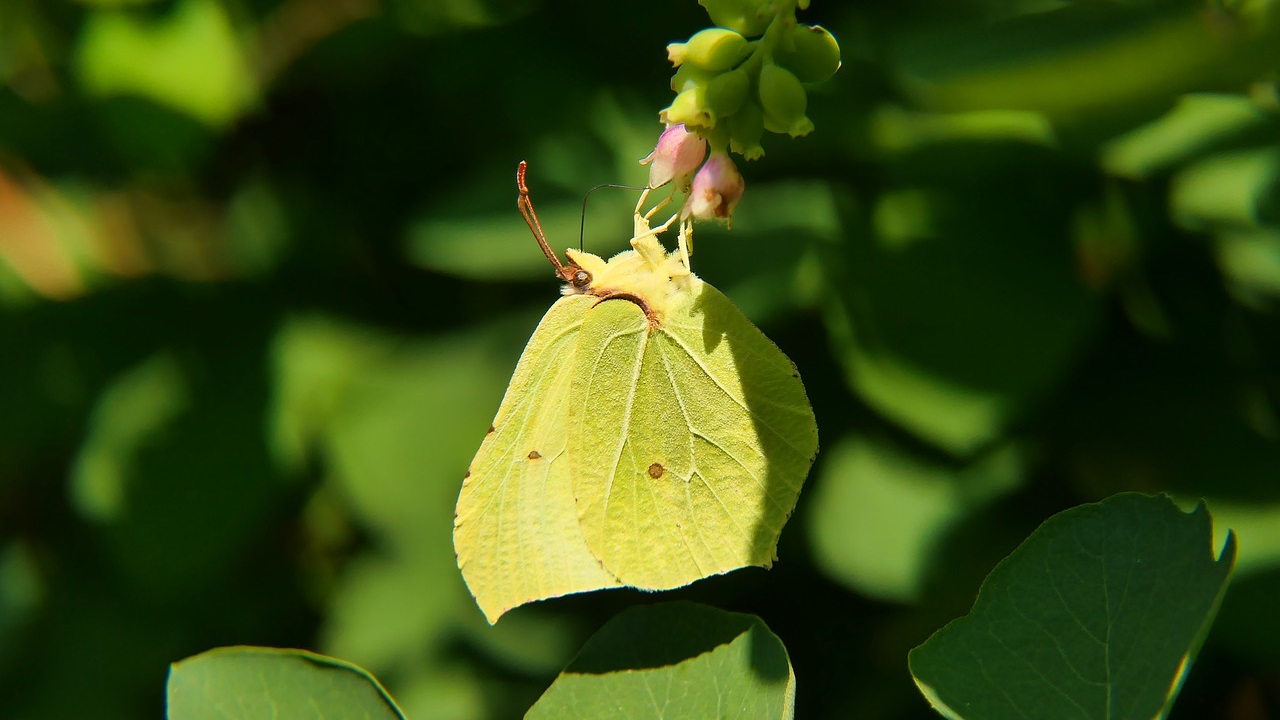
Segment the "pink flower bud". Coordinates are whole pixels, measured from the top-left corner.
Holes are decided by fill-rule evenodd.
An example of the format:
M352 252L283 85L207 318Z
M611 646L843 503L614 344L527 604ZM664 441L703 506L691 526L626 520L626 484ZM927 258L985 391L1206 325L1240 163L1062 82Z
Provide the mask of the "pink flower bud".
M737 168L726 152L718 152L712 154L705 164L693 179L691 193L681 213L682 218L692 217L702 219L730 220L733 212L745 189L745 182Z
M656 188L675 180L679 189L684 192L689 186L690 178L706 156L706 140L699 135L688 131L684 124L676 124L667 128L660 137L654 151L639 163L643 164L651 164L650 171L649 187Z

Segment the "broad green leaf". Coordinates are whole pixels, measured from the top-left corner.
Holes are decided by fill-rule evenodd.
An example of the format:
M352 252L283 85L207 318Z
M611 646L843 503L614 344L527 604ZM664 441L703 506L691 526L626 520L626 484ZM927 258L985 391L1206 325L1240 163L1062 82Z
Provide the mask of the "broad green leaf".
M527 720L570 718L615 718L622 720L673 718L792 718L796 680L784 645L759 618L684 602L630 608L616 616L596 633L526 715Z
M910 653L909 666L919 688L943 716L968 720L1091 720L1165 717L1217 610L1235 559L1236 543L1230 532L1219 558L1213 556L1211 519L1203 504L1185 515L1166 497L1127 493L1061 513L1049 519L987 577L970 614L947 625Z
M920 600L931 559L948 528L964 516L1015 488L1021 479L1021 463L1017 453L1009 449L998 451L965 467L952 468L908 454L886 441L876 442L864 437L845 437L825 454L807 527L818 563L828 575L864 594L881 599L908 602Z
M340 720L350 718L400 720L404 717L392 699L373 676L356 666L338 659L300 650L240 646L217 648L173 664L170 671L167 696L168 720L276 720L280 718L311 718Z
M683 586L705 577L752 565L768 567L817 449L817 429L796 367L723 294L687 271L678 251L666 252L637 215L637 248L608 260L584 253L569 253L590 283L554 304L530 339L490 430L471 465L458 500L453 540L460 570L491 623L509 609L534 600L617 586L656 590Z

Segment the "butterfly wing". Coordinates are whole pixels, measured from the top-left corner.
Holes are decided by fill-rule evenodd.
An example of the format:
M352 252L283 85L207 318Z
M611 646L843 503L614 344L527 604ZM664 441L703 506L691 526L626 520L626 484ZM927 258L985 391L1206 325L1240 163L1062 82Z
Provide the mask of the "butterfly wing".
M817 431L812 411L793 363L726 298L705 282L694 281L689 291L668 306L659 327L652 330L639 306L624 300L607 300L589 311L580 331L568 446L579 516L587 546L623 584L651 590L675 588L707 576L750 565L770 565L782 527L790 514L817 449Z
M579 524L566 452L575 351L583 319L597 299L580 295L559 299L545 315L522 354L491 429L472 462L458 499L454 529L454 544L462 574L477 603L492 624L507 610L530 601L619 585L617 579L605 570L587 548Z

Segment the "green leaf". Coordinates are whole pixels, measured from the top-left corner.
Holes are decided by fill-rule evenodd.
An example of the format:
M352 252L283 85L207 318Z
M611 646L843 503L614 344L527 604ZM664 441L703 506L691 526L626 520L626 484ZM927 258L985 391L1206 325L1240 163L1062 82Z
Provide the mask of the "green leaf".
M435 271L474 280L554 279L554 271L544 256L537 251L535 241L515 214L507 211L505 202L500 213L487 208L472 216L447 215L437 209L410 228L406 242L410 262ZM577 246L582 219L582 204L576 201L551 201L538 203L538 215L554 251ZM591 222L588 229L594 240L610 237L616 239L609 248L593 242L592 250L607 255L622 249L621 239L627 237L626 224L615 220L626 217L626 211L635 201L619 196L591 199ZM511 197L515 197L513 182Z
M1257 231L1256 232L1224 233L1217 237L1214 248L1218 264L1233 296L1241 303L1265 311L1280 294L1280 231Z
M952 111L994 108L1032 110L1075 119L1092 114L1117 114L1214 81L1230 85L1232 79L1256 72L1246 51L1247 43L1234 43L1227 53L1206 28L1212 17L1187 3L1175 11L1165 3L1145 3L1143 8L1121 7L1122 3L1074 3L1050 12L1038 12L1004 21L977 25L946 23L941 31L923 32L901 45L898 67L905 91L926 106ZM1251 24L1229 17L1223 21L1244 26Z
M724 611L692 603L678 602L631 608L612 619L590 639L579 654L526 715L526 719L578 717L643 718L792 718L796 681L784 645L758 617Z
M391 698L373 676L355 665L333 658L305 651L242 646L217 648L173 664L169 676L167 698L169 720L245 720L285 718L357 718L403 720L404 716Z
M98 96L133 95L145 97L217 128L229 124L257 100L248 62L236 36L236 30L221 3L210 0L182 0L168 16L159 22L146 22L124 11L98 10L89 15L79 50L78 73L88 94Z
M989 575L970 614L947 625L910 653L909 664L919 688L945 717L988 720L1002 718L1070 720L1165 717L1220 603L1235 559L1236 543L1230 532L1219 559L1213 559L1211 519L1203 504L1185 515L1166 497L1125 493L1099 503L1072 508L1049 519Z
M1107 143L1102 150L1101 164L1107 172L1124 177L1143 178L1165 171L1209 151L1250 139L1262 142L1275 131L1275 122L1258 104L1241 95L1201 93L1194 93L1182 96L1171 110L1158 118Z
M1263 146L1213 155L1184 169L1173 178L1169 200L1170 212L1176 223L1189 230L1200 231L1218 228L1246 230L1261 227L1275 227L1280 224L1280 202L1276 200L1280 186L1280 147Z
M151 443L162 437L164 429L186 410L189 400L183 370L171 354L160 353L124 373L102 395L93 416L85 442L78 455L71 476L71 500L83 515L98 521L109 521L121 515L137 456Z

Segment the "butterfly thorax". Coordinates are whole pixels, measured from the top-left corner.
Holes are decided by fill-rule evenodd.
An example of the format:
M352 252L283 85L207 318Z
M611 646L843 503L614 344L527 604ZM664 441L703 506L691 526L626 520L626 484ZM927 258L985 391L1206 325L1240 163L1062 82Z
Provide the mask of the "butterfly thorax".
M591 280L583 289L569 285L564 288L565 294L585 294L597 296L603 300L626 300L637 304L645 313L652 327L657 328L678 298L690 298L700 281L684 264L678 252L667 252L652 234L632 240L633 250L624 251L606 261L595 255L570 249L567 254L571 262L591 275Z

